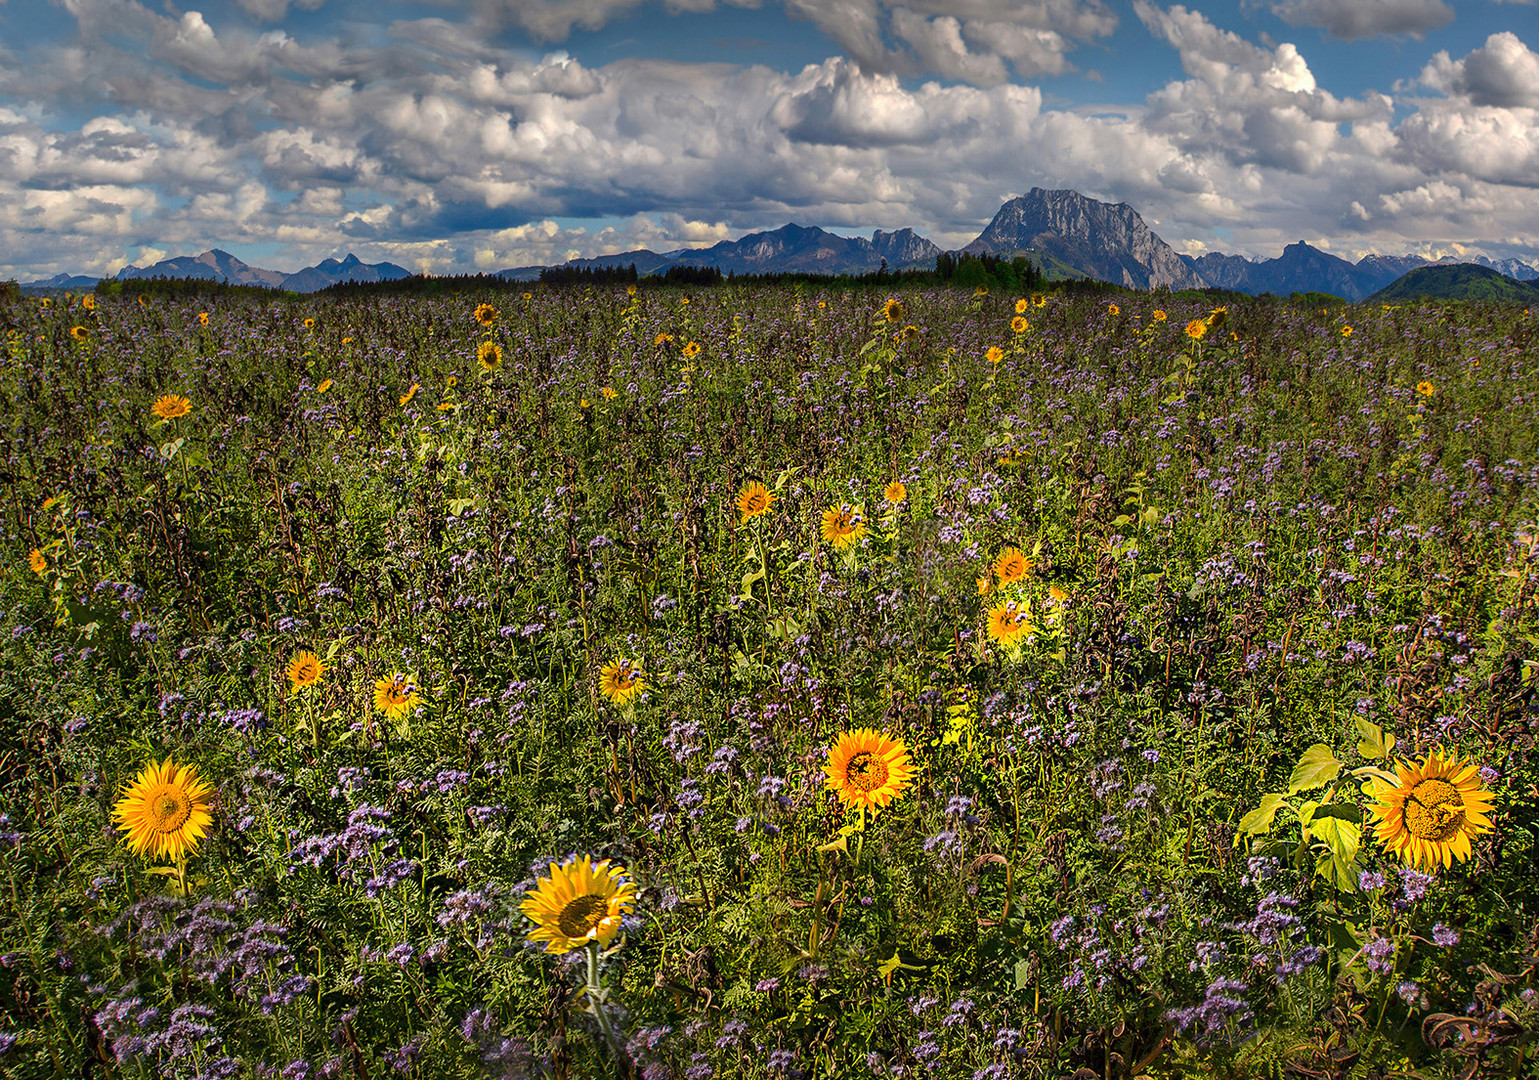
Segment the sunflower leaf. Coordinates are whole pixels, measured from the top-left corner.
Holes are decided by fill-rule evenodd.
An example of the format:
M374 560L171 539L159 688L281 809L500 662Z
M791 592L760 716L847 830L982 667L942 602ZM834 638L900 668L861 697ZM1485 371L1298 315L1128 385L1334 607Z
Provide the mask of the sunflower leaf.
M1387 759L1395 746L1396 740L1393 734L1386 734L1382 727L1362 717L1356 717L1355 722L1362 737L1357 748L1359 755L1368 759Z
M1281 793L1268 793L1263 795L1259 806L1245 815L1239 823L1239 831L1254 836L1264 834L1270 831L1275 814L1284 804L1285 795Z
M1292 773L1287 794L1294 794L1322 787L1337 779L1344 764L1336 758L1329 747L1323 744L1317 744L1304 752Z

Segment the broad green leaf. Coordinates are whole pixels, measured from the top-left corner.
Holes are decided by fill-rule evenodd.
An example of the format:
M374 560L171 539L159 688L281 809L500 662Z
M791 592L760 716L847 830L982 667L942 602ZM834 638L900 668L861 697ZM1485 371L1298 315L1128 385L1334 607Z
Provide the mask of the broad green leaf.
M1304 752L1291 774L1288 795L1322 787L1334 781L1340 773L1343 763L1336 759L1329 747L1323 744L1317 744Z
M1280 793L1268 793L1263 795L1259 806L1245 815L1239 823L1239 831L1254 836L1264 834L1270 831L1273 820L1279 808L1284 805L1285 796Z
M1356 717L1355 722L1362 737L1357 748L1358 752L1362 757L1370 759L1387 759L1395 746L1396 740L1392 733L1386 734L1381 727L1362 717Z
M1357 872L1356 860L1361 840L1361 825L1338 817L1327 816L1314 818L1309 829L1327 850L1317 858L1316 871L1338 888L1347 891L1355 891Z

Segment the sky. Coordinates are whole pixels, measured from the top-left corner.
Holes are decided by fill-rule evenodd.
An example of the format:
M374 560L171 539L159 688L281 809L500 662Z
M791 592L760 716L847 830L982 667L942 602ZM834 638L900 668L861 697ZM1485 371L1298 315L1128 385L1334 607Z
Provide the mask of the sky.
M96 275L219 247L254 265L288 272L347 252L428 273L472 273L631 250L700 246L793 222L849 235L911 227L946 248L969 243L1005 201L1040 185L1130 204L1177 251L1273 257L1300 239L1352 260L1369 253L1539 258L1539 5L1532 0L1201 0L1185 5L1146 0L302 0L0 0L0 277L28 281L63 272Z

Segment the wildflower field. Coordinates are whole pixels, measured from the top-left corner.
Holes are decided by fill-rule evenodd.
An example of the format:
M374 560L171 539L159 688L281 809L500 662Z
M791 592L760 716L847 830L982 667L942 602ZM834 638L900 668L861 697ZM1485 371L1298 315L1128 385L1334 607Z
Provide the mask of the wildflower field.
M742 286L605 288L300 298L61 297L2 306L4 542L0 563L0 1069L7 1077L1100 1078L1532 1076L1539 1053L1539 759L1539 368L1534 314L1515 306L1328 306L1184 295Z

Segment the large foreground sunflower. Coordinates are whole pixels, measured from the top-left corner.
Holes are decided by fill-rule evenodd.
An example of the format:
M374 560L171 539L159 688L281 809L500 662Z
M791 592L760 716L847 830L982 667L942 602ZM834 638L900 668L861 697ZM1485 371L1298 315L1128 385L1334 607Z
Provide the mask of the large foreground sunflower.
M392 719L400 719L410 713L421 701L421 696L411 676L397 672L388 677L383 677L375 682L374 703L376 709Z
M151 763L123 790L112 811L118 829L126 833L130 848L136 853L175 861L195 849L213 822L206 799L213 786L200 778L195 768L189 765L177 766L169 756L159 764Z
M610 860L595 863L586 854L560 865L551 863L549 877L540 877L521 905L522 912L538 925L528 935L529 941L544 941L546 952L561 954L594 942L606 946L619 932L622 916L634 910L635 886L625 878L624 867L611 866Z
M1370 793L1378 802L1369 808L1376 821L1375 833L1388 849L1412 865L1449 867L1455 859L1466 862L1471 856L1470 837L1493 828L1488 816L1493 796L1482 786L1477 765L1468 761L1461 762L1457 754L1446 756L1434 749L1421 764L1401 759L1396 768L1398 783L1392 786L1383 780L1374 781Z
M863 728L843 733L829 749L825 767L826 783L848 807L876 812L901 796L912 780L914 769L907 748L901 739L895 739L873 729Z

